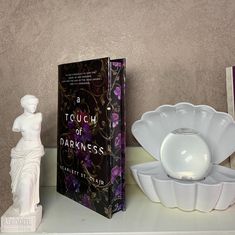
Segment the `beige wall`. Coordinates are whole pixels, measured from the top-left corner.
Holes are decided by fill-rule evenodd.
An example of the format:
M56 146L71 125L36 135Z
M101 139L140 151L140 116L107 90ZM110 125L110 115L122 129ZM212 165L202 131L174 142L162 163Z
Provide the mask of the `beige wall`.
M225 71L225 67L235 64L235 1L210 0L206 1L196 0L169 1L163 0L98 0L50 0L41 1L19 0L0 0L0 129L1 133L0 146L0 214L7 208L10 203L9 152L20 136L11 132L12 121L21 111L19 104L20 97L27 93L34 94L40 98L40 110L44 116L42 139L45 146L55 146L56 140L57 82L57 64L107 56L114 58L127 57L127 113L128 145L137 145L130 133L131 124L140 117L143 112L154 109L159 105L167 103L173 104L180 101L186 101L198 104L208 104L221 111L226 111Z

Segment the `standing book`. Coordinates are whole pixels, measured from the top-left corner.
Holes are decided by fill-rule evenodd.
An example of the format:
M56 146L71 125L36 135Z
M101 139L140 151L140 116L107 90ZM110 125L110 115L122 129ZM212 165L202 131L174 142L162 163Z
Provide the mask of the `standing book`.
M235 66L231 66L233 67L227 67L226 70L226 81L227 99L227 109L229 114L234 118L235 112L234 114L235 102L235 92L234 94L235 88ZM235 153L233 153L230 157L230 167L235 169Z
M226 70L226 80L227 98L227 104L228 112L234 119L234 105L235 101L234 97L235 85L235 68L234 66L232 67L227 67Z
M121 210L125 210L125 184L124 180L125 164L126 126L125 121L125 80L126 64L125 59L110 60L110 58L97 59L79 62L64 64L58 66L59 87L58 88L58 123L57 146L57 191L62 194L93 210L106 217L111 218L114 213Z

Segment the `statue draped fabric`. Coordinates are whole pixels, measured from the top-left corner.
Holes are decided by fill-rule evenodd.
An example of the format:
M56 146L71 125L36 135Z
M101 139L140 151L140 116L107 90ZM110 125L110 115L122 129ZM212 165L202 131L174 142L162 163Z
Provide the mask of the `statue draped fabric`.
M24 109L24 113L15 119L12 130L16 132L21 132L22 137L17 144L11 151L11 169L10 174L12 182L11 185L13 196L13 208L21 215L26 215L30 213L34 213L36 209L39 202L39 188L40 166L41 157L44 155L44 149L41 143L40 135L41 127L42 117L41 113L35 113L38 104L38 100L35 96L29 95L25 95L21 100L21 104Z

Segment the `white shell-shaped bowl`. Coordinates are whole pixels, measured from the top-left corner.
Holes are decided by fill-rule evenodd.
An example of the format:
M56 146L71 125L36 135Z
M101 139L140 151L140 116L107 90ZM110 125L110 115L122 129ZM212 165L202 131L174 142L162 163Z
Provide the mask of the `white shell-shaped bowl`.
M215 111L212 107L201 105L196 106L188 103L179 103L173 106L169 105L162 105L154 111L144 113L140 120L136 121L132 126L132 133L145 150L150 153L153 157L159 161L155 161L132 166L131 170L137 183L144 193L154 202L160 202L167 207L177 207L183 210L188 211L197 210L207 212L214 209L223 210L227 208L235 202L235 170L218 165L235 151L235 122L229 114ZM198 181L186 181L170 178L165 172L160 162L160 150L162 142L167 135L178 128L188 128L196 130L206 141L211 151L211 157L212 167L209 174L203 179Z

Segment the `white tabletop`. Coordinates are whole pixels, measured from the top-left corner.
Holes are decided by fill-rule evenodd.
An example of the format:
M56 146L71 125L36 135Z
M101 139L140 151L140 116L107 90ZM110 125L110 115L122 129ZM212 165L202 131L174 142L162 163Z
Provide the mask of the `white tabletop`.
M115 213L112 219L108 219L86 208L56 192L55 187L43 187L41 191L41 202L44 211L42 222L37 232L40 233L55 233L94 234L138 234L184 234L235 234L235 205L225 211L214 211L210 213L204 213L196 211L192 212L184 212L178 209L172 209L166 208L159 203L153 203L140 191L137 185L127 185L127 211Z
M176 208L172 209L166 208L159 203L153 203L145 196L135 183L130 174L129 166L139 163L153 160L142 148L132 148L128 147L127 152L126 172L127 192L126 196L127 202L127 210L124 212L119 212L114 215L112 219L108 219L82 206L70 199L56 192L55 183L56 185L56 149L47 149L46 154L42 162L41 182L43 187L41 187L41 203L43 207L43 215L42 222L37 230L36 234L67 234L118 235L130 235L139 234L158 235L162 234L166 235L197 234L211 234L226 235L235 234L235 204L231 207L224 211L213 211L209 213L204 213L196 211L192 212L185 212ZM10 235L10 233L5 234Z

